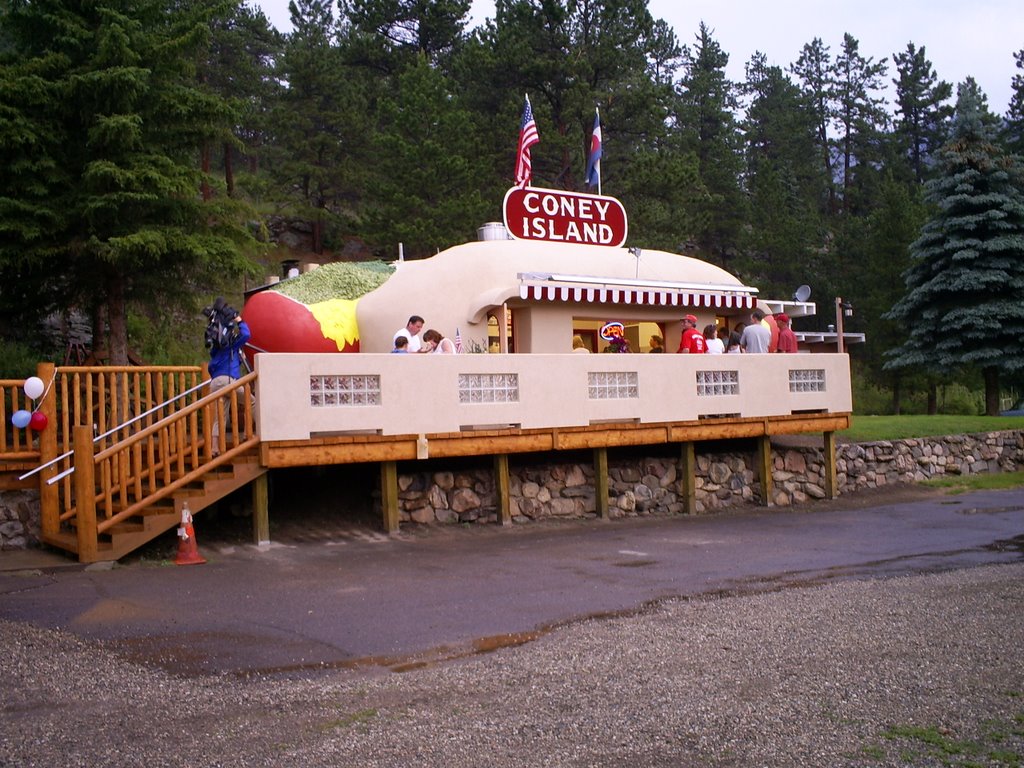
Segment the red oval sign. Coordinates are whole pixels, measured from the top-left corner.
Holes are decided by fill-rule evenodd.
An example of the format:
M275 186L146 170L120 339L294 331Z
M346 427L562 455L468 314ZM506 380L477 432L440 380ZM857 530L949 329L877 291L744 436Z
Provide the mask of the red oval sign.
M518 239L537 240L618 247L625 243L628 229L625 210L620 201L611 197L527 187L513 187L506 193L503 205L504 223L509 234Z

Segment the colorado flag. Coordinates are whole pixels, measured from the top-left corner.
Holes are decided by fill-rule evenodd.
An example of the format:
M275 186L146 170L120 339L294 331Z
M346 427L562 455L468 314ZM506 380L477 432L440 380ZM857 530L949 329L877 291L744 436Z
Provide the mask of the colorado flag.
M586 182L588 186L600 186L600 162L602 155L602 135L600 121L599 111L595 112L595 120L592 134L590 150L588 157L586 172Z

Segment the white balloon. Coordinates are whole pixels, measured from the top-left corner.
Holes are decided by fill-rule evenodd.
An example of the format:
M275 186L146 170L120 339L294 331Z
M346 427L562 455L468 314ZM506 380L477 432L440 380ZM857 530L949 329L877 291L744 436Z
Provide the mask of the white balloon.
M27 379L26 380L23 387L25 393L30 399L35 400L43 394L45 386L42 380L38 377L33 376Z

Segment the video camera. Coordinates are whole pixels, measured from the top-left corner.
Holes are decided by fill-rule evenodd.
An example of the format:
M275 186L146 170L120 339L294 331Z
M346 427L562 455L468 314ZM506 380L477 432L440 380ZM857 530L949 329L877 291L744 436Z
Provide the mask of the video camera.
M230 346L232 340L238 333L236 318L240 315L236 310L226 303L222 297L218 297L212 306L207 307L202 310L208 321L205 333L205 346L209 349L220 349Z

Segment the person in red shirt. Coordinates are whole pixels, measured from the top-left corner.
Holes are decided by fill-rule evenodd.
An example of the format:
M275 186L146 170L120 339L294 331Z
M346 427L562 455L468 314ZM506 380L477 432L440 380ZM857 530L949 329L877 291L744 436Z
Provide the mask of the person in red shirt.
M704 336L696 330L697 322L696 316L692 315L688 315L683 318L683 326L684 330L677 353L706 353L706 345Z
M794 333L790 326L790 319L783 313L779 313L774 316L779 329L779 335L776 352L781 353L796 353L798 350L798 343Z

